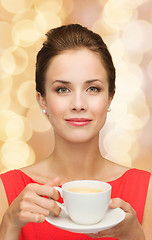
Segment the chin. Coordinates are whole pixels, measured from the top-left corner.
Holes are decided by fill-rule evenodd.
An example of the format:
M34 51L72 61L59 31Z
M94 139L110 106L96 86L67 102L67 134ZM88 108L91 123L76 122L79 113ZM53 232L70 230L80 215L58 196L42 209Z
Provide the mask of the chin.
M66 139L68 141L72 143L79 144L87 143L88 142L93 140L93 138L94 140L96 136L88 136L88 133L87 136L81 136L83 135L79 136L75 136L77 135L71 137L70 139L70 137Z

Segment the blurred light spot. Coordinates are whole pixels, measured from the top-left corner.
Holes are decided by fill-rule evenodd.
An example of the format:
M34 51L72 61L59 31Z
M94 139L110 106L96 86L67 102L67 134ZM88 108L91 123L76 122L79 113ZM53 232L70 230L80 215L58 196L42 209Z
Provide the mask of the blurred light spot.
M119 29L117 28L115 28L109 25L105 22L103 18L101 18L97 20L94 24L92 28L93 31L99 34L100 34L103 39L108 45L109 46L115 39L119 37Z
M117 69L117 75L116 82L118 77L120 75L121 75L122 72L128 72L128 62L123 59L120 60L122 61L117 61L115 62L115 66Z
M30 122L25 118L21 116L15 115L17 116L12 117L7 121L6 128L6 133L8 137L8 140L15 140L19 139L25 141L29 140L31 138L33 130L32 129Z
M110 44L109 45L109 50L111 54L113 57L114 62L117 63L115 62L120 62L125 52L125 49L123 44L121 40L122 39L117 39Z
M124 131L118 129L114 129L106 133L105 137L104 138L103 144L105 149L108 153L112 155L118 153L124 152L128 152L131 148L131 137Z
M142 127L147 123L150 117L150 112L148 106L146 102L145 95L139 94L141 95L137 96L136 100L135 98L134 100L130 106L129 107L129 112L135 113L136 115L140 120L142 124Z
M0 47L3 48L8 48L13 46L14 45L12 39L11 33L12 29L12 25L6 22L2 22L1 20L0 25Z
M152 37L152 24L149 23L149 22L142 20L138 20L136 21L132 21L125 26L123 30L122 37L122 39L127 49L134 52L143 52L143 53L151 49L152 47L151 41Z
M105 158L112 160L111 161L124 166L131 168L132 166L132 161L131 157L128 153L124 152L124 153L120 151L119 153L114 153L111 155L112 154L107 154L106 153Z
M126 60L129 66L129 64L140 64L142 62L143 58L144 57L142 52L139 52L135 51L137 52L132 51L128 51L126 48L125 56Z
M26 142L18 141L11 141L3 144L2 149L2 163L7 169L9 168L11 169L16 168L20 168L26 166L28 158L29 158L30 150L28 144L24 143Z
M30 120L31 123L34 131L39 132L43 132L48 131L51 127L51 125L47 119L42 112L42 111L39 106L35 108L29 110L27 115L27 119Z
M10 0L1 0L1 3L4 9L9 12L14 13L19 13L24 11L31 7L33 3L33 0L12 0L14 1Z
M123 1L117 1L117 2L114 0L110 0L104 5L103 14L103 18L106 23L112 26L113 26L126 23L127 22L131 19L133 12L134 11L130 8L128 8L121 2Z
M11 118L17 115L12 111L10 110L3 110L1 111L0 112L0 140L5 141L7 139L6 128L7 123L10 119Z
M39 36L39 35L35 28L34 27L33 21L27 19L23 19L19 21L13 26L12 33L13 39L16 44L22 47L28 47L32 45L38 40Z
M132 161L130 156L129 153L130 150L133 142L134 141L134 137L131 135L133 134L127 133L124 129L118 128L117 127L112 130L108 132L107 132L103 140L103 145L107 153L106 155L105 153L105 157L116 163L121 164L125 166L131 167Z
M3 93L5 94L0 94L0 110L6 109L10 107L11 103L11 98L9 93Z
M130 154L132 157L132 159L135 159L139 156L140 152L140 145L138 141L135 141L132 146L131 151L130 149Z
M141 75L141 79L136 75L128 71L122 70L121 69L119 70L121 71L117 72L117 91L116 93L118 98L121 99L125 99L126 102L129 102L133 100L138 95L142 92L141 88L142 82L142 77Z
M134 63L132 62L128 62L128 69L130 73L131 73L139 79L137 80L139 81L135 80L140 83L138 84L142 86L144 75L142 70L143 69L139 67L141 66L137 65L134 61Z
M12 84L13 80L11 76L10 75L6 75L4 76L0 76L0 96L9 92L12 87Z
M9 23L12 22L12 19L14 15L3 8L2 3L1 5L1 0L0 1L0 17L2 21L5 21Z
M52 29L53 28L61 26L61 21L59 17L51 11L47 11L39 13L38 14L35 19L34 22L35 29L39 32L40 36L41 36L45 37L44 36L48 30Z
M26 161L26 165L30 165L34 164L36 160L35 153L31 147L29 147L29 153L28 157Z
M19 139L22 135L24 131L24 123L21 117L16 115L17 116L12 117L7 121L6 128L6 133L8 137L9 140Z
M12 102L11 100L11 104L10 109L16 113L16 114L24 116L26 110L25 109L22 105L19 104L18 100L15 99L14 101L14 98Z
M134 131L142 128L143 126L141 119L134 114L127 114L123 120L119 123L121 127L127 130Z
M28 11L22 12L19 14L14 15L13 19L13 23L16 23L20 21L21 20L26 20L24 19L33 21L35 17L37 14L34 8L29 8L31 9L26 10Z
M33 133L33 129L31 123L27 118L23 117L22 118L22 119L24 123L24 131L21 137L21 140L26 141L30 140L32 136Z
M17 92L17 95L19 103L23 106L27 108L32 108L36 106L37 106L36 96L35 91L35 82L33 81L26 81L22 83L19 88Z
M122 3L129 7L134 8L136 8L145 3L150 0L133 0L135 1L129 0L122 0Z
M62 6L62 0L50 0L52 1L48 0L43 1L41 0L35 0L34 3L34 5L37 11L42 12L50 10L51 11L55 13L57 13L61 10Z
M114 123L118 122L117 123L120 121L122 121L122 120L127 113L127 104L125 102L121 101L118 99L119 100L114 99L112 103L111 108L112 109L110 113L108 115L108 121L111 122L116 122Z
M13 74L13 73L15 70L15 60L12 54L11 55L11 50L7 50L3 52L0 60L2 61L0 62L2 70L6 72L8 74Z
M22 48L18 48L14 47L6 50L2 53L1 62L1 66L4 71L8 74L12 74L16 75L22 73L26 68L28 64L28 56L26 52Z

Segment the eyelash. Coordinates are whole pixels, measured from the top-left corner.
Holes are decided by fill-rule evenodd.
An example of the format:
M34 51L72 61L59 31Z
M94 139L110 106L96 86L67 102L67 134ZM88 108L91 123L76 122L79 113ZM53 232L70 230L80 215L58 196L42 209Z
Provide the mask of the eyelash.
M63 92L60 90L68 90L69 93L70 90L68 88L64 87L60 87L56 89L56 92L60 94L61 93L67 93L67 91L63 91Z
M91 90L91 92L100 92L101 90L99 87L94 87L94 86L89 87L88 90L90 89ZM91 89L93 89L93 91ZM96 90L95 89L96 89ZM95 91L94 91L95 90Z
M67 88L66 87L60 87L56 89L56 92L60 94L61 93L62 94L62 93L67 93L71 91ZM99 87L94 87L94 86L89 87L87 90L91 90L91 91L88 92L100 92L101 90ZM91 90L91 89L93 89ZM95 90L95 89L97 89ZM63 91L64 90L64 91ZM68 91L67 91L68 90ZM92 91L93 90L93 91Z

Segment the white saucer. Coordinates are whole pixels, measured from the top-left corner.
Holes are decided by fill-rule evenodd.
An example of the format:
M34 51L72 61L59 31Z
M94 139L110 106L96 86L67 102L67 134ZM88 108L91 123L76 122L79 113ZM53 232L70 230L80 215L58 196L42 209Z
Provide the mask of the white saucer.
M102 220L96 224L92 225L80 225L75 223L67 216L63 210L61 210L60 216L56 217L50 214L47 218L46 216L46 221L47 221L51 224L61 229L66 230L71 232L80 233L97 233L103 230L111 228L119 223L124 219L126 214L125 213L122 209L118 208L114 208L116 209L109 209Z

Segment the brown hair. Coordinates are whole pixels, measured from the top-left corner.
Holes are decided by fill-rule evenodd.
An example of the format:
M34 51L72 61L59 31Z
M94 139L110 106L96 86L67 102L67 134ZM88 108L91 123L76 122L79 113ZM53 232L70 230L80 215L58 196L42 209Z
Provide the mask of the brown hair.
M113 96L115 92L115 69L112 60L112 58L108 50L106 45L103 41L101 37L97 34L78 24L70 24L49 30L46 34L47 38L37 56L36 69L36 90L41 93L42 96L45 96L45 75L46 71L51 59L57 55L58 55L64 51L72 49L79 49L84 47L96 53L100 56L102 62L107 72L108 77L109 89L109 96Z

